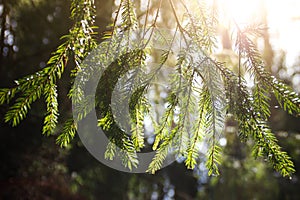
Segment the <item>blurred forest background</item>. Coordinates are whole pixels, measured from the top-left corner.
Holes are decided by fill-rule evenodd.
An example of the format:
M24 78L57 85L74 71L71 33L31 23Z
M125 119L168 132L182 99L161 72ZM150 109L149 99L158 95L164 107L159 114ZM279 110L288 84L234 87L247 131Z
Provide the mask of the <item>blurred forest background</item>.
M33 106L27 118L18 126L13 128L2 121L9 105L0 107L0 152L1 156L0 173L0 199L147 199L279 199L293 200L300 199L300 119L290 116L273 103L270 124L283 148L292 157L295 164L296 172L290 179L283 178L264 162L255 160L249 155L251 151L247 145L240 142L235 134L227 133L224 162L220 168L221 176L208 178L204 163L195 170L187 170L183 163L176 162L153 175L143 174L130 174L117 171L104 166L90 155L76 136L68 148L60 148L55 142L56 136L45 137L41 133L43 119L45 112L45 104L41 101L36 101ZM0 0L0 87L11 87L15 79L34 72L44 67L51 54L61 42L60 37L67 33L72 23L69 18L70 12L70 2L65 0ZM293 83L294 77L300 77L300 57L292 62L286 62L286 56L287 52L276 47L276 38L271 38L267 29L262 38L263 43L262 53L273 75L285 80L286 83L294 87L296 91L300 92L300 86ZM96 0L97 15L96 24L99 33L98 37L100 42L101 35L112 20L113 12L116 6L114 1ZM228 60L233 60L230 56L232 51L230 37L230 33L225 29L220 28L220 36L223 48L218 56ZM62 121L71 115L71 100L59 98L59 105ZM59 82L61 86L59 92L64 97L71 85L69 78L66 74ZM160 23L168 27L169 22L167 6L163 4L164 14ZM266 24L268 12L263 12L262 18ZM141 16L145 14L143 10L137 10L137 15ZM136 7L140 8L140 1L135 1Z

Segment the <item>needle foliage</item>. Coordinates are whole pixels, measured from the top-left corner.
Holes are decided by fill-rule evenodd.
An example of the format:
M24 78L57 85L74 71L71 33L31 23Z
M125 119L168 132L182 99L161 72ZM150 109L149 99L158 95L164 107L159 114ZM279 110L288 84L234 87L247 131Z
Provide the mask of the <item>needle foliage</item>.
M178 35L184 44L176 55L172 52L171 47L174 41L169 41L165 44L171 46L161 53L158 67L148 73L147 58L151 57L151 50L154 46L146 40L144 48L140 48L136 51L130 50L123 52L121 56L111 64L100 80L97 90L100 95L96 96L96 107L99 111L98 120L98 126L103 129L110 141L104 158L113 159L119 154L122 158L123 164L130 169L138 166L138 158L136 154L142 151L144 147L150 146L156 152L147 172L154 173L161 168L168 154L174 154L183 158L187 168L192 169L198 165L201 152L206 154L206 165L209 175L219 175L218 165L222 163L222 147L218 141L224 136L226 115L232 115L238 126L238 135L243 142L251 141L253 145L253 157L261 157L269 161L273 168L284 176L290 176L295 171L293 163L290 158L277 143L277 139L267 123L270 116L270 96L274 95L282 109L293 115L300 115L300 99L298 94L267 71L262 58L253 40L260 35L260 26L253 25L242 28L237 26L233 32L236 38L235 49L239 60L237 73L215 58L214 53L217 44L218 11L214 4L208 5L202 2L197 9L190 9L187 2L169 0L164 2L169 6L169 15L174 18L176 31L171 34ZM94 24L96 14L93 0L71 0L71 17L73 24L68 34L62 37L62 43L51 56L46 67L34 73L15 81L15 87L0 89L0 104L12 104L5 116L5 121L14 126L18 125L27 115L33 102L40 98L45 99L46 109L42 133L46 135L57 134L57 144L61 146L67 146L76 135L76 120L70 119L65 122L61 130L57 129L59 114L58 91L58 83L67 66L73 68L70 76L74 79L85 67L81 64L88 54L98 46ZM148 1L148 7L144 15L144 22L137 17L134 1L130 0L121 0L116 10L114 22L109 26L102 39L109 39L105 46L106 50L106 56L119 54L118 45L128 42L126 32L140 28L151 37L155 37L154 31L159 28L159 16L162 12L162 1ZM124 84L125 90L131 91L132 87L130 80L134 82L141 79L141 73L147 81L140 81L141 85L133 94L129 101L132 136L127 135L115 122L110 100L118 78L132 69L140 69L137 74L131 74L128 82ZM173 73L169 74L169 83L170 87L166 90L167 96L164 100L165 109L160 113L161 117L157 121L151 112L155 107L148 95L151 89L151 81L158 77L160 69L173 56L175 60L173 66ZM147 143L145 136L145 116L152 120L155 138L153 143ZM68 97L79 101L83 90L71 88ZM92 110L86 103L82 105L79 118L83 118ZM243 72L250 73L254 88L248 88ZM120 147L122 152L116 152L116 146Z

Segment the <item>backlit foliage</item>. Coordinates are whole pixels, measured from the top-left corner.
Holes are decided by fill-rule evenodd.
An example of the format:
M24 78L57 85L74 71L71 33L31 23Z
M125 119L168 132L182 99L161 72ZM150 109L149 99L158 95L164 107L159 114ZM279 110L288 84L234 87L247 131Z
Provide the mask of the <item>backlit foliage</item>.
M278 101L280 106L290 114L299 115L300 111L300 102L299 95L286 85L269 74L266 70L262 59L253 39L260 35L260 26L236 27L233 33L236 37L236 42L235 46L239 61L237 74L223 63L213 57L217 45L218 9L213 5L206 5L203 0L198 9L191 10L184 1L167 0L170 12L176 23L174 34L178 34L184 44L179 54L175 56L174 72L170 76L170 87L167 91L168 95L165 99L166 108L157 122L151 114L153 107L147 95L151 87L150 82L158 76L160 69L170 58L173 53L171 49L172 41L169 50L165 50L161 53L159 67L147 74L147 66L146 59L150 57L151 44L146 48L140 48L135 51L122 52L122 56L114 61L100 80L97 90L100 95L96 95L96 107L98 111L98 126L102 128L110 140L105 153L105 159L114 159L117 155L121 156L124 165L130 169L138 166L138 158L136 153L142 151L145 146L150 145L156 153L148 168L148 172L154 173L161 168L168 154L173 153L183 158L187 168L192 169L196 167L199 162L200 153L206 151L206 165L209 175L219 175L218 167L222 162L222 148L219 141L224 133L225 114L231 114L238 125L238 133L241 140L245 142L249 140L253 142L253 157L262 157L269 161L273 168L285 176L289 176L295 171L293 163L288 155L278 146L276 138L268 125L268 119L270 115L270 94L274 95ZM5 116L5 121L10 123L14 126L18 125L26 116L33 102L43 97L46 103L46 113L42 134L50 135L54 133L58 123L59 113L57 95L57 82L61 77L69 60L74 60L71 74L73 78L85 68L81 63L91 50L96 48L97 44L94 38L95 32L93 25L96 14L93 0L71 0L71 18L74 23L68 34L62 37L63 42L52 55L44 69L15 81L15 87L0 89L0 104L13 103ZM128 31L141 28L146 32L153 33L158 26L158 19L161 12L162 0L157 2L148 1L144 24L137 18L134 1L128 0L121 0L116 10L115 19L102 39L109 39L107 43L103 43L108 56L117 54L119 42L126 41ZM125 86L125 90L131 90L131 81L136 82L143 75L148 81L142 82L140 87L134 92L129 102L132 136L127 135L115 122L110 103L112 92L119 77L126 73L131 69L139 69L138 75L133 74ZM75 135L76 131L76 123L70 118L58 132L57 143L61 146L67 146ZM153 144L146 143L145 136L145 116L150 116L154 129L155 138ZM91 109L87 102L82 106L78 121L85 117ZM248 88L244 76L243 71L249 72L254 83L254 88ZM82 90L70 90L69 97L79 101ZM150 21L150 5L155 11ZM116 152L116 146L120 147L122 152Z

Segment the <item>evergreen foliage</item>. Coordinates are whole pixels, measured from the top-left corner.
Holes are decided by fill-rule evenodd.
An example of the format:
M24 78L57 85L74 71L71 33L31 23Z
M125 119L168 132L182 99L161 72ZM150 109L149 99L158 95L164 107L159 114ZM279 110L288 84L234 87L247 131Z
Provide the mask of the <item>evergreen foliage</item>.
M232 114L238 123L239 134L241 141L253 141L253 156L266 158L274 168L284 176L290 176L295 170L290 157L281 148L277 143L277 139L268 126L268 119L271 113L269 100L271 94L275 95L281 107L290 114L299 115L300 111L300 97L292 89L268 73L259 52L251 39L259 35L261 27L253 25L242 29L236 26L236 50L239 58L238 73L234 72L224 64L213 58L214 48L217 44L216 33L218 22L217 9L213 6L201 4L198 11L194 14L185 3L180 4L185 12L183 16L179 15L173 1L168 1L172 14L176 20L176 30L175 34L179 34L186 48L182 48L174 66L175 70L171 76L170 87L165 102L167 106L159 122L154 122L155 132L155 138L152 148L156 152L155 156L149 166L148 172L154 173L161 168L164 161L169 153L173 153L184 158L187 168L192 169L197 166L201 146L207 146L206 165L209 175L219 175L218 167L221 163L222 148L218 142L224 132L225 114ZM170 41L170 51L165 51L161 54L159 67L146 76L146 57L150 57L149 49L144 48L134 51L123 52L122 56L112 63L101 78L97 89L96 102L96 108L99 112L98 123L110 140L105 153L105 158L112 159L117 155L121 156L124 165L130 169L139 165L136 153L141 151L146 146L144 125L145 117L151 115L150 111L153 106L146 95L149 91L151 80L158 76L159 70L167 61L172 53L171 48L173 41ZM5 116L5 121L10 123L14 126L18 125L26 116L33 102L44 96L46 104L46 113L42 133L48 135L54 134L58 123L59 113L57 95L57 82L61 77L69 60L73 60L75 64L72 68L71 77L76 77L78 73L82 73L84 67L81 62L97 44L94 38L95 33L93 25L96 13L93 0L72 0L71 9L71 18L75 23L68 34L62 37L63 42L52 55L44 69L15 81L15 87L0 89L0 104L12 104ZM146 12L146 22L140 25L135 12L134 2L130 0L121 0L116 12L115 20L103 37L109 41L106 45L106 56L118 55L118 42L125 42L128 35L122 34L141 26L145 32L150 31L150 36L156 28L162 0L157 4L156 13L149 27L148 17L150 11ZM132 96L130 100L130 111L132 135L128 136L115 122L110 103L112 93L118 78L129 70L139 68L137 75L131 75L134 83L141 75L145 76L148 81L141 82L141 86ZM70 118L65 123L57 138L57 143L61 146L67 146L75 135L76 129L76 123ZM242 72L244 70L250 73L255 84L254 88L248 88ZM79 101L83 91L70 89L69 97ZM86 103L82 108L82 112L75 121L85 117L91 109ZM130 81L124 86L128 90L132 90ZM146 47L149 41L145 41L140 47ZM116 152L116 146L120 147L122 152ZM182 16L185 23L181 22ZM86 74L87 79L91 76Z
M15 99L14 103L5 116L5 121L10 123L14 126L18 125L26 116L30 108L31 104L41 97L43 95L44 96L47 108L47 112L44 121L43 134L50 135L54 133L54 130L58 122L58 115L59 115L57 99L57 80L60 79L69 59L73 54L76 65L74 68L74 75L80 68L80 62L96 44L93 38L94 32L92 24L93 24L95 15L93 1L86 1L84 0L80 1L72 1L71 6L71 19L74 20L74 24L68 35L64 36L60 39L65 40L52 55L48 62L46 67L34 74L25 77L15 81L16 87L1 89L1 104L5 103L9 103ZM68 140L61 140L62 136L58 141L60 145L68 143ZM13 97L18 94L17 98Z

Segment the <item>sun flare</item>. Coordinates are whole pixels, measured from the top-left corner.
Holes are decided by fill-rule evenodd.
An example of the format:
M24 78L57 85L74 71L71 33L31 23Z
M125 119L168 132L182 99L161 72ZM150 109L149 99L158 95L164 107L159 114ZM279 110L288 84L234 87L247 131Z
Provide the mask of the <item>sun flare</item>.
M218 7L220 11L220 14L224 16L224 20L233 21L238 24L242 25L243 24L247 24L255 22L261 19L264 9L263 1L259 0L218 0L217 3Z

